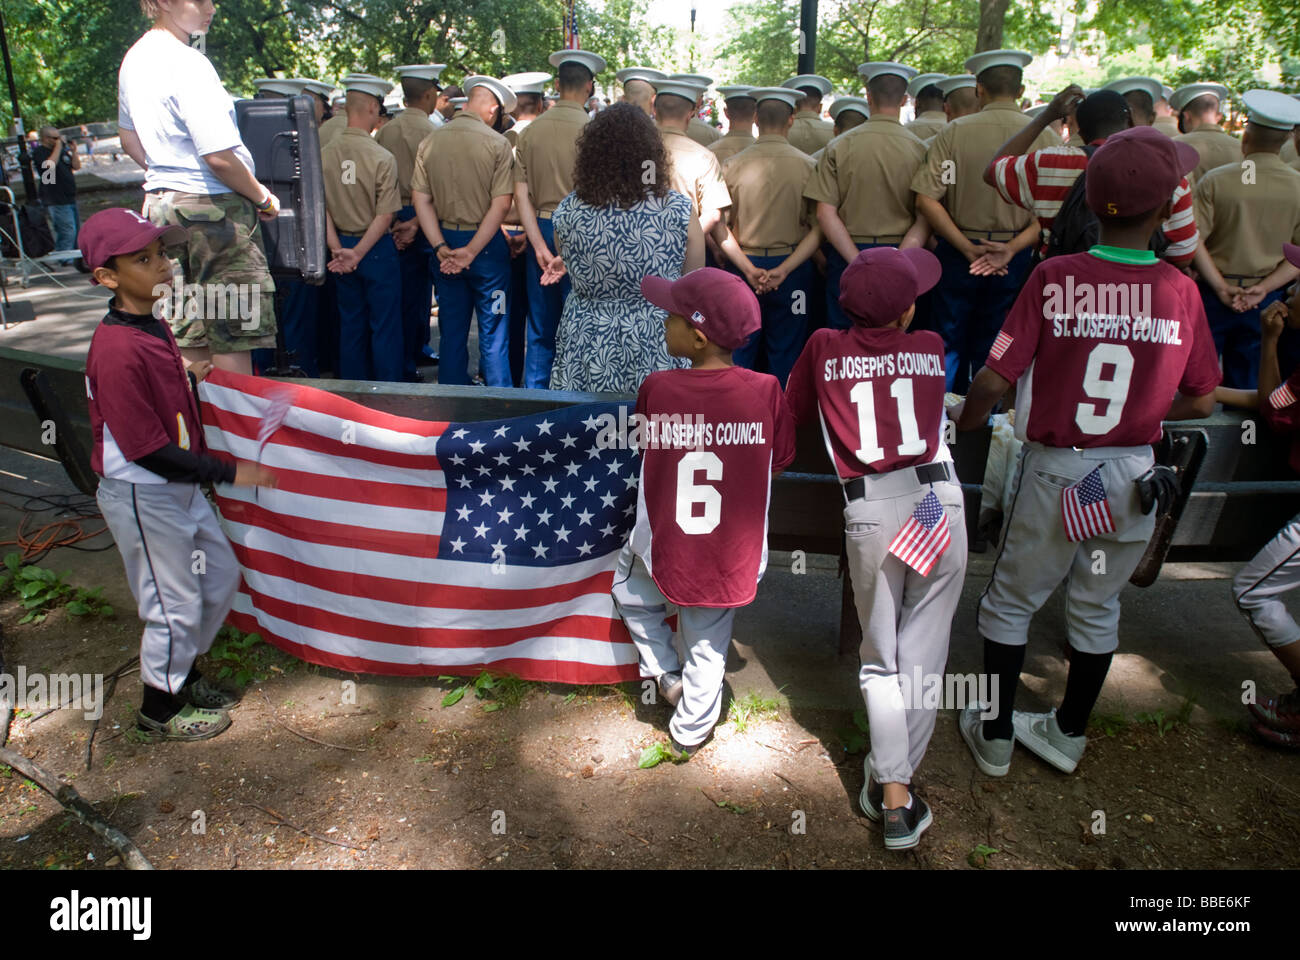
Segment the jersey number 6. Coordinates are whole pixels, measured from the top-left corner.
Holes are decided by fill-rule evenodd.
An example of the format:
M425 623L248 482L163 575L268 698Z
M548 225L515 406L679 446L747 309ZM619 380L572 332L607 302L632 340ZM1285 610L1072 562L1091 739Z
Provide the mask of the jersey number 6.
M1100 403L1081 402L1077 405L1075 423L1084 434L1099 435L1107 433L1120 423L1129 391L1134 362L1133 355L1128 347L1120 344L1100 343L1090 352L1082 386L1085 394L1095 401L1107 401L1103 413L1097 412L1103 409ZM1110 379L1103 379L1102 374L1106 364L1115 367Z
M677 472L676 523L688 535L709 534L719 525L720 519L722 496L716 488L708 484L695 484L696 471L704 471L706 480L717 482L723 477L723 463L716 454L706 451L692 451L684 454L679 462ZM704 505L703 515L695 515L695 506L698 502Z

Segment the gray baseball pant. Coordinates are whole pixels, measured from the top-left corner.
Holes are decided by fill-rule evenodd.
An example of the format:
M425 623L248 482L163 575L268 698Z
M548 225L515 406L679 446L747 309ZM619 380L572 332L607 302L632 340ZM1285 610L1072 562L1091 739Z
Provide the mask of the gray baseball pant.
M139 484L101 477L97 494L100 509L120 551L140 618L146 623L141 642L140 670L143 683L171 693L179 692L196 658L209 650L229 611L240 581L240 569L231 547L198 483Z
M1155 511L1143 515L1135 482L1155 461L1150 447L1056 448L1030 441L1022 449L1011 503L992 577L979 602L976 626L981 637L1008 645L1026 645L1030 621L1062 580L1066 581L1065 617L1070 647L1085 653L1106 654L1118 649L1119 595L1141 559L1154 530ZM1066 540L1061 503L1062 492L1100 466L1115 531L1080 542Z
M923 708L915 678L941 677L947 660L951 625L960 597L967 563L967 541L961 485L953 481L921 485L913 467L867 478L865 497L849 502L845 509L846 550L856 606L862 630L859 681L869 720L872 774L878 783L910 783L934 732L937 710ZM917 504L932 488L945 509L951 543L925 577L889 552L889 546L908 521Z
M1300 586L1300 514L1279 531L1233 579L1232 590L1238 608L1264 643L1270 647L1281 647L1300 640L1300 627L1281 600L1281 595Z
M639 652L642 676L653 676L680 671L683 679L683 692L669 725L671 735L681 746L693 746L703 742L720 716L727 653L730 646L735 608L676 606L679 633L686 660L674 644L674 635L666 620L669 602L658 588L641 558L634 553L629 542L624 546L617 563L612 592L617 607Z

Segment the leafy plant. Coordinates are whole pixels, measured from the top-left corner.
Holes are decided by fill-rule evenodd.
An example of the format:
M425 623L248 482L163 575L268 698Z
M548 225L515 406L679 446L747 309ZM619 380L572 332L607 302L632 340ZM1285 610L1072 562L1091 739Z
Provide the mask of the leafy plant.
M1164 710L1141 713L1137 715L1138 722L1144 723L1148 722L1153 724L1161 737L1181 726L1185 726L1189 721L1195 702L1194 698L1187 698L1183 702L1178 711L1171 716L1167 716Z
M854 728L843 728L837 732L846 753L852 755L861 752L868 744L869 725L865 711L860 709L854 711L852 715Z
M638 767L642 769L649 769L664 761L669 761L675 764L685 763L689 758L689 753L677 753L667 744L661 741L657 741L643 750L638 761Z
M979 869L985 868L989 857L1000 852L1000 850L984 844L979 844L968 854L967 861L973 867Z
M1100 730L1106 737L1112 737L1125 729L1128 725L1128 720L1121 714L1094 714L1091 720L1091 725Z
M733 723L736 731L740 733L746 732L752 724L758 723L779 716L779 700L774 697L768 698L752 691L739 700L733 698L729 704L727 721Z
M468 679L447 693L442 700L442 707L449 707L455 705L472 689L477 699L488 701L481 705L484 712L494 712L508 706L516 706L529 696L536 688L536 684L513 675L494 675L488 671L483 671L476 677ZM438 678L442 680L455 682L462 678L445 675Z
M68 570L61 574L33 564L24 565L20 553L5 554L3 563L7 572L0 584L0 589L15 592L26 612L18 623L41 623L55 607L66 604L69 613L76 616L112 617L114 613L112 606L102 599L102 586L90 590L73 586L65 579L72 574Z
M241 687L253 682L265 680L273 669L283 670L274 662L283 657L278 650L266 643L258 632L243 633L233 626L225 625L219 631L216 639L208 655L217 669L216 680L230 679Z

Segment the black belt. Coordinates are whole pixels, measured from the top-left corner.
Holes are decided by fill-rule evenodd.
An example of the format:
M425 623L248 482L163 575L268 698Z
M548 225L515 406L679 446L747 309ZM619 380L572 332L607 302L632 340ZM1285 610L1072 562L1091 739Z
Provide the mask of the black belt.
M930 484L947 481L954 479L950 463L945 461L919 465L913 468L919 484ZM851 501L862 498L866 495L869 476L853 478L845 484L844 488L847 499Z

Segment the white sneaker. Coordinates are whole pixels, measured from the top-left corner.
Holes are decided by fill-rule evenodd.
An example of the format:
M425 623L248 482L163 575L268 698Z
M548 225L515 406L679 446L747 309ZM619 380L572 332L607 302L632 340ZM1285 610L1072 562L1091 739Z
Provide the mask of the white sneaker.
M1014 710L1013 719L1015 739L1032 752L1065 773L1073 773L1086 747L1087 739L1085 735L1069 736L1062 731L1056 718L1056 710L1045 713L1027 713Z
M977 704L970 704L958 713L959 730L969 748L979 769L988 776L1002 777L1008 773L1015 739L1001 740L986 740L982 732L981 707Z

